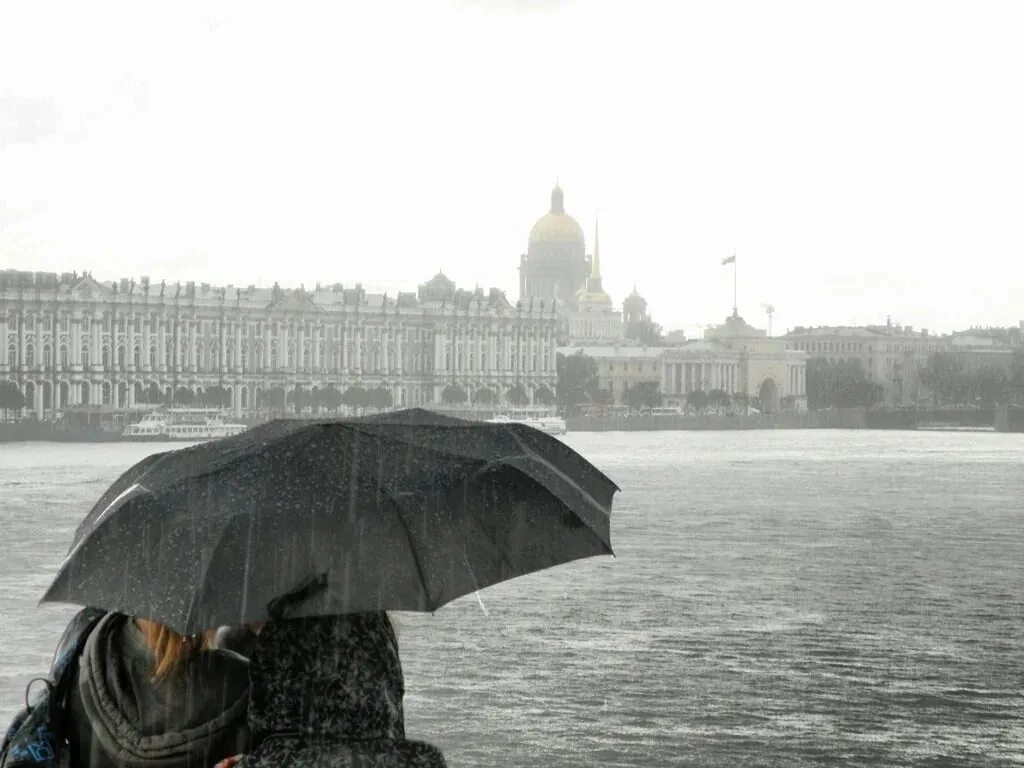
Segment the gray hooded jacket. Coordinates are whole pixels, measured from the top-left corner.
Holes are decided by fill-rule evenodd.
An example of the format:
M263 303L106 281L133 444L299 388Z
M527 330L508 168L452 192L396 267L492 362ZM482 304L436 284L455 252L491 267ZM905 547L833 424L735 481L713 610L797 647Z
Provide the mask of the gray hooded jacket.
M246 719L248 696L248 664L243 657L228 651L207 651L187 660L168 680L152 681L153 658L133 620L121 614L109 614L93 630L80 657L77 684L71 691L69 736L74 768L210 768L222 758L245 751L249 743Z

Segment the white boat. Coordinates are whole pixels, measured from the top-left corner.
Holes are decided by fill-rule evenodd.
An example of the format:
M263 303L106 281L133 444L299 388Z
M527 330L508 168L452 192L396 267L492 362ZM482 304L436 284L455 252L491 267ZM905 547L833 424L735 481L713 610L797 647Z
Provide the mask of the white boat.
M499 414L487 420L487 423L517 423L526 425L552 435L559 435L567 433L567 428L565 420L557 416L531 416L515 418Z
M197 441L209 440L238 434L248 429L246 424L225 423L223 410L216 408L172 408L149 412L138 422L126 426L122 433L122 439L129 441L163 441L174 440Z

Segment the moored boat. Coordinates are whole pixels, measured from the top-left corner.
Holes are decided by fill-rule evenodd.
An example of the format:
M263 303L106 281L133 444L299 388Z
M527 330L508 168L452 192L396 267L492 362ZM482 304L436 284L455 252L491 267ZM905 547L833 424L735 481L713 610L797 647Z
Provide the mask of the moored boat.
M547 415L516 417L511 417L503 414L499 414L486 421L489 423L517 423L526 425L552 435L559 435L567 433L567 426L565 420L560 417L553 415Z
M121 435L121 440L142 442L153 441L202 441L239 434L248 428L243 424L225 423L222 409L212 408L172 408L147 413L140 421L126 426Z

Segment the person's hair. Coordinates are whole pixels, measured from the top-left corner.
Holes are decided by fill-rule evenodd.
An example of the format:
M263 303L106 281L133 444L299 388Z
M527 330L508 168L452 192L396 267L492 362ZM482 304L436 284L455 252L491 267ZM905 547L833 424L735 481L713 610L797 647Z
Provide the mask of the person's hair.
M172 629L160 623L140 618L136 618L136 623L142 634L146 645L154 657L153 678L157 680L164 680L173 674L184 660L205 650L214 647L216 638L216 630L209 630L197 635L183 636Z

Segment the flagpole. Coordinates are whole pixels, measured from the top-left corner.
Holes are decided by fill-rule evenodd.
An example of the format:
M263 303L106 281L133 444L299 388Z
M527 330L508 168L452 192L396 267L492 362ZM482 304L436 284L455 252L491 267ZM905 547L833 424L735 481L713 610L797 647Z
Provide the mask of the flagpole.
M736 256L735 251L733 255L734 277L734 317L738 316L737 286L737 269Z

